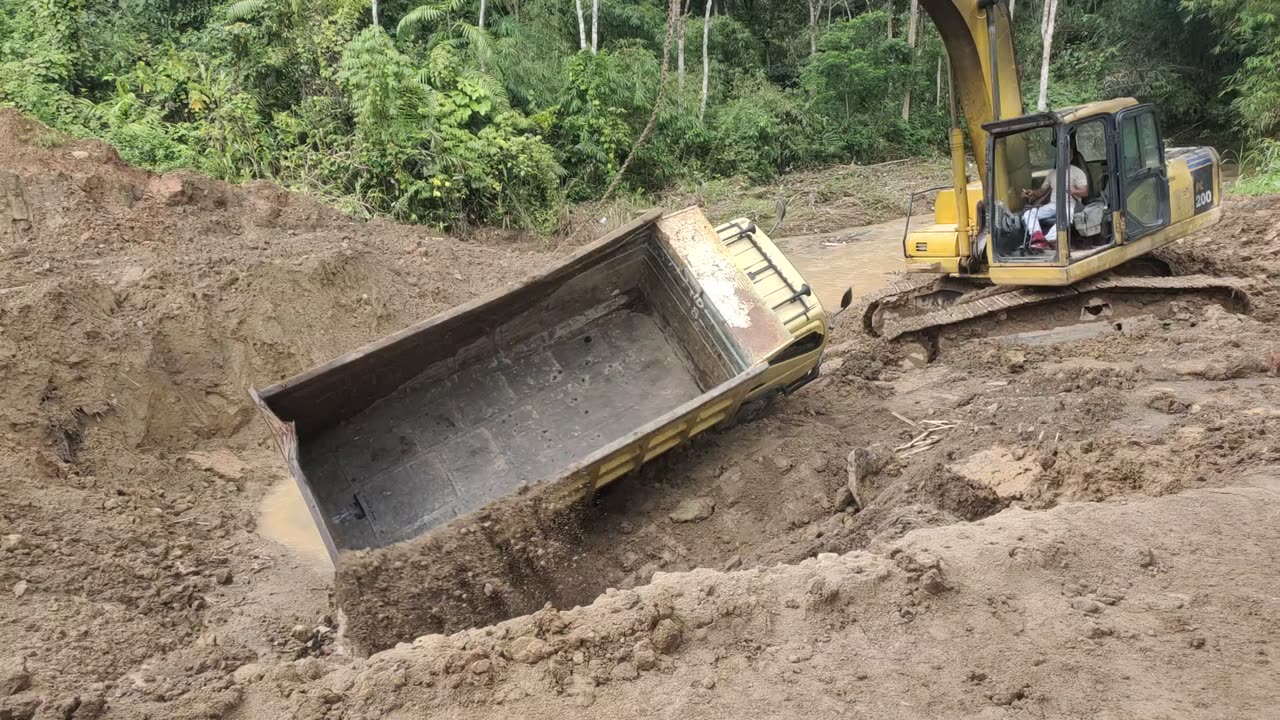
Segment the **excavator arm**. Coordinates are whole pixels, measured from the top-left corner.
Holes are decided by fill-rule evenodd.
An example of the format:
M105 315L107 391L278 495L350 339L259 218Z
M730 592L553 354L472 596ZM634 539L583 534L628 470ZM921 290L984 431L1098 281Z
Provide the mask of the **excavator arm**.
M1023 109L1014 51L1011 19L1005 0L920 0L920 5L931 18L938 30L948 54L954 79L956 96L964 113L980 177L985 178L987 171L985 122L1023 115Z

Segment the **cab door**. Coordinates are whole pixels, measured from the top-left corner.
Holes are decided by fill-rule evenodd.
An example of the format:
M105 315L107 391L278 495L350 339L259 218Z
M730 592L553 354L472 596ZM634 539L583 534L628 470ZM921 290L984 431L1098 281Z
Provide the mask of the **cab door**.
M1116 135L1117 169L1120 205L1124 216L1124 242L1134 240L1168 225L1170 218L1169 187L1162 137L1153 106L1141 105L1121 111L1116 117Z

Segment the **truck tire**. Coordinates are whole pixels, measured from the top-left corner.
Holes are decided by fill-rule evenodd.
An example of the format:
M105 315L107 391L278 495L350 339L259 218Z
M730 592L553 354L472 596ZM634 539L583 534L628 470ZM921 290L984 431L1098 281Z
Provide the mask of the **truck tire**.
M736 413L723 421L715 428L721 432L729 430L739 425L753 422L764 416L770 406L779 393L773 392L742 404Z

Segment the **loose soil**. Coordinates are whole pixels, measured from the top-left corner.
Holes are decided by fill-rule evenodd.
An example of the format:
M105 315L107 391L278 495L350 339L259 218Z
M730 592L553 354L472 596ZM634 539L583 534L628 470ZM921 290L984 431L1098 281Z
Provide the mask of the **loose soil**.
M600 715L887 717L1267 717L1280 700L1280 680L1270 658L1280 618L1277 419L1280 415L1280 198L1228 200L1224 222L1169 251L1180 267L1249 279L1254 310L1242 316L1196 296L1116 304L1106 323L1062 330L1028 317L942 336L938 356L860 336L853 312L841 322L821 378L756 421L678 449L571 514L495 526L535 537L523 581L492 561L481 517L428 539L440 553L423 572L444 597L427 615L403 614L370 572L338 572L259 530L260 507L289 480L265 426L253 414L246 389L268 384L513 281L555 257L540 244L469 244L381 221L362 223L264 183L234 187L185 173L156 176L124 166L107 146L82 141L43 148L46 129L0 111L0 473L0 717L155 718L595 717Z

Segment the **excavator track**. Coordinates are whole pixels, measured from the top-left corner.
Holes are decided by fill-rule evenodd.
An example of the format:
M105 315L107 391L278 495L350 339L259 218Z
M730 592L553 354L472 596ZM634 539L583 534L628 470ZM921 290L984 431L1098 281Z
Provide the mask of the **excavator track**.
M1108 274L1089 279L1068 287L1030 287L990 286L974 290L962 296L953 303L926 313L903 317L882 317L882 310L888 307L908 305L916 298L938 291L940 278L925 278L923 282L908 277L895 282L870 300L863 315L864 327L869 334L891 340L947 326L952 326L1014 310L1063 300L1105 293L1210 293L1226 296L1237 310L1246 311L1250 305L1245 284L1238 279L1199 275L1149 277Z

